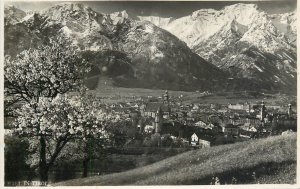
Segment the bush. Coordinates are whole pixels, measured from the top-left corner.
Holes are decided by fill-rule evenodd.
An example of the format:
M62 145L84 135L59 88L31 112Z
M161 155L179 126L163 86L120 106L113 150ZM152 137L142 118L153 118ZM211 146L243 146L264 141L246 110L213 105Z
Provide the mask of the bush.
M164 134L166 135L162 135L161 140L161 145L164 147L171 147L173 144L173 140L169 134Z
M27 150L29 146L27 139L21 138L14 136L5 136L5 149L4 147L5 155L5 181L17 181L22 179L27 180L31 180L32 172L29 167L26 163L26 159L28 155L28 151Z
M55 182L60 181L71 179L77 178L76 177L76 171L79 171L80 169L81 162L77 160L77 161L68 162L64 161L59 161L57 166L54 167L53 170L54 175L53 176L54 178L53 179Z
M151 138L149 137L145 137L145 138L143 142L143 146L148 147L152 146L151 145Z
M160 147L161 145L161 138L160 134L156 133L152 135L151 138L151 146L154 147Z

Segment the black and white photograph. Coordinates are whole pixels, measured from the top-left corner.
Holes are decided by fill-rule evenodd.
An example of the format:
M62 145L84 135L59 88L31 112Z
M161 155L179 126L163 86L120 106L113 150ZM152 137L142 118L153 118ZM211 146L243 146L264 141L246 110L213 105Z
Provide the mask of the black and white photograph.
M2 167L3 177L3 187L78 186L148 186L243 185L260 187L281 184L292 187L297 185L297 11L297 0L240 1L18 1L5 0L2 4L3 40L2 68L3 122L1 145L4 159Z

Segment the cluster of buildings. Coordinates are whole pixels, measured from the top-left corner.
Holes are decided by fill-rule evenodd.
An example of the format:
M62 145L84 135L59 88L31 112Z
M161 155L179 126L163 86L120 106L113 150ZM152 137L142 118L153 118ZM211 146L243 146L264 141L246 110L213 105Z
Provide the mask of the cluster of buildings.
M235 104L187 104L183 105L182 100L182 96L178 98L174 97L170 97L169 92L166 91L161 97L155 98L151 96L145 99L141 98L136 98L130 102L121 102L113 104L107 104L99 103L101 108L118 113L130 123L136 133L143 138L154 135L163 137L168 134L172 140L180 140L185 146L206 147L214 145L224 144L281 134L286 131L293 132L297 132L297 114L292 108L291 103L286 106L272 105L266 106L265 102L253 104L247 102ZM7 127L5 131L11 131Z
M121 109L128 119L132 120L133 126L137 128L137 132L146 135L154 135L161 136L167 134L171 135L172 139L179 139L184 143L190 146L206 147L208 146L229 143L280 134L286 131L290 131L295 132L297 127L296 114L292 109L291 103L286 107L286 111L280 112L276 111L282 106L273 106L268 109L263 101L261 104L251 104L247 102L243 104L227 104L223 105L213 104L194 104L184 105L170 97L168 91L165 91L161 98L153 99L147 101L141 100L131 104L123 105ZM118 108L112 107L113 111L117 111Z

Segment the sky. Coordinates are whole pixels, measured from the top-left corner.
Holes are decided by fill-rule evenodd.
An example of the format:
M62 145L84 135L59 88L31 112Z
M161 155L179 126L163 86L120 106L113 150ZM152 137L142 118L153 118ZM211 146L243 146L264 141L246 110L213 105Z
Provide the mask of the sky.
M154 15L152 16L168 17L172 17L176 18L188 15L197 10L201 9L212 8L217 10L221 9L225 6L238 3L253 3L257 4L259 8L271 14L280 13L290 12L295 10L297 5L297 0L285 0L281 1L277 0L272 0L268 1L79 1L79 3L87 4L89 6L94 10L101 13L110 13L118 11L126 10L128 14L132 17L139 16L137 15L145 16ZM14 5L18 8L25 10L40 10L54 5L65 1L42 1L44 2L37 1L33 2L31 1L27 2L23 1L7 1L4 5Z

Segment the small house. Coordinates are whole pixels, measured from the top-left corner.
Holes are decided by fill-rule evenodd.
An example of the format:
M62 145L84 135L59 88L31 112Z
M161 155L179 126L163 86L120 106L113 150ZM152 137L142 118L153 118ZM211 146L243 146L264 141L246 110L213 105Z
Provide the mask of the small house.
M205 128L207 124L206 123L202 121L199 121L195 123L195 126Z
M193 146L197 146L199 144L199 140L197 135L195 134L197 133L193 133L193 135L191 137L191 145Z
M213 137L208 135L202 135L198 133L198 135L196 133L193 133L192 137L191 135L191 146L198 146L203 148L205 147L209 147L211 146L211 142L213 139ZM199 135L199 137L197 136Z

